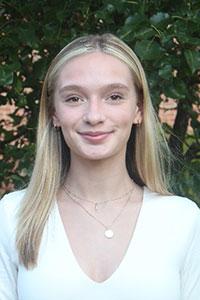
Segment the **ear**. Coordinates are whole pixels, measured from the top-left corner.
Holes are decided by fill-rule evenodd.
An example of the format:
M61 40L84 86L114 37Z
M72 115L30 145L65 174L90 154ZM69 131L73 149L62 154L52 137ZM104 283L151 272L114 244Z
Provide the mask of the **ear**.
M53 126L56 127L60 127L60 122L57 116L56 115L55 111L52 116Z
M133 120L133 124L137 125L141 124L143 118L142 117L142 108L138 105L136 106L135 115Z

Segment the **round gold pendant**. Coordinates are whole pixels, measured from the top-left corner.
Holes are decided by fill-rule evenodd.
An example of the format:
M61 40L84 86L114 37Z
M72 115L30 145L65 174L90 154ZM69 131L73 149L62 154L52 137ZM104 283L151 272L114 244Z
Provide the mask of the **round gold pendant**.
M110 239L111 238L114 236L114 232L110 229L106 229L108 230L105 230L104 234L106 238Z

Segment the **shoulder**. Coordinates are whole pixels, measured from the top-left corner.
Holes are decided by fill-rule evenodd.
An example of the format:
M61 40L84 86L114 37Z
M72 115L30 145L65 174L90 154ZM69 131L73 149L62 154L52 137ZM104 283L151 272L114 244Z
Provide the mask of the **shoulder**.
M188 198L180 196L174 195L162 195L155 192L150 191L149 189L145 187L144 192L144 194L145 200L155 206L160 207L164 209L175 210L173 211L177 210L189 213L200 213L200 209L198 207L196 203Z
M16 215L17 213L23 198L25 193L25 190L19 190L21 191L17 191L9 193L3 196L3 197L0 201L0 226L7 224L8 227L9 225L9 224L14 222L16 219Z
M3 196L1 200L0 201L0 211L3 210L8 210L9 212L13 212L17 210L18 209L23 198L25 194L25 190L19 190L21 191L17 191L9 193Z
M155 215L159 215L161 219L166 220L169 222L178 224L178 223L184 227L188 227L194 226L198 223L200 223L200 210L196 203L188 198L175 195L161 195L157 193L153 192L146 188L144 190L144 197L149 210Z
M8 256L12 261L18 262L18 259L15 242L16 237L17 221L17 215L20 205L25 193L25 189L21 191L12 192L10 193L5 195L0 201L0 247L1 259L7 261Z

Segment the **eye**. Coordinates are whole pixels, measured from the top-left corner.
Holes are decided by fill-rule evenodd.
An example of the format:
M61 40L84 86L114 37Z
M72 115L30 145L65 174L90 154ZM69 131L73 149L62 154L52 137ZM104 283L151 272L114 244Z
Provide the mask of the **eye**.
M119 94L115 93L111 95L110 95L107 100L110 102L115 103L119 103L123 98L123 96Z
M65 102L72 104L81 103L79 102L84 102L84 100L78 96L71 96L67 98L66 97Z
M117 94L113 94L112 96L111 94L111 98L110 96L111 100L119 100L123 98L121 96Z

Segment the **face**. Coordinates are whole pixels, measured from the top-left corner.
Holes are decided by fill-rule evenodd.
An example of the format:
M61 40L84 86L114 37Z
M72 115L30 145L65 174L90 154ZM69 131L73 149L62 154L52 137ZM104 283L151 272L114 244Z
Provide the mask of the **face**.
M55 110L53 118L54 125L61 127L64 138L70 150L72 160L77 157L92 160L100 160L118 156L124 158L127 143L131 130L133 124L141 121L141 113L137 105L138 100L131 73L128 67L118 59L110 55L99 52L86 54L72 59L65 64L58 77L57 86L55 92Z

